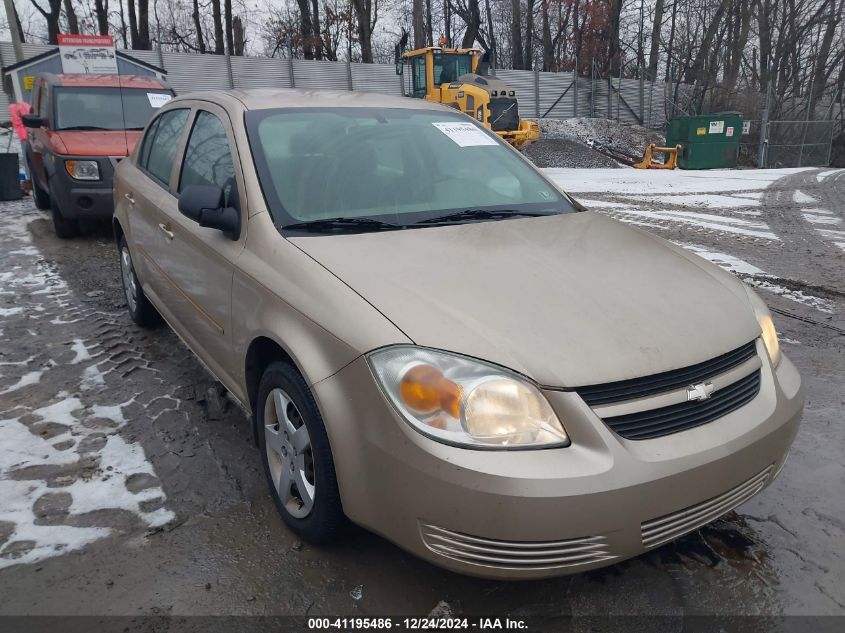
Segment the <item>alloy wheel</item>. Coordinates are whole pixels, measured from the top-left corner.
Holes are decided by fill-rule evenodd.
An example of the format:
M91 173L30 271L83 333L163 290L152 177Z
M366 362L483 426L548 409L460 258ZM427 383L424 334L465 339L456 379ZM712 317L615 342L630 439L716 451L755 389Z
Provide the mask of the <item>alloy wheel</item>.
M265 441L268 462L272 480L281 502L289 514L296 518L303 518L309 515L314 506L316 480L314 470L314 462L310 435L301 414L289 395L279 388L271 390L266 400L264 409Z

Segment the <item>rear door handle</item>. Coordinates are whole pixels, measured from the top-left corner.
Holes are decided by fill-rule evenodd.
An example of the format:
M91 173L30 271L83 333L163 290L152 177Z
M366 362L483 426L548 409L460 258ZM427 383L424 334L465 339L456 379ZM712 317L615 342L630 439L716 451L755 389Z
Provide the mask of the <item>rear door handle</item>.
M160 223L158 226L160 230L164 233L169 240L174 240L174 233L170 230L170 226L164 223Z
M135 204L135 200L133 196L129 193L124 193L125 197L129 202L132 206L133 205Z

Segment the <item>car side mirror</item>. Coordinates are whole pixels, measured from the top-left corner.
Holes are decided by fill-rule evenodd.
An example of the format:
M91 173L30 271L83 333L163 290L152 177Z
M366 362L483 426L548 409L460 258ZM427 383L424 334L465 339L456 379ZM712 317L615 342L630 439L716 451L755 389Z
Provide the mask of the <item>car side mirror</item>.
M42 127L46 127L46 120L38 114L26 114L21 117L22 122L25 127L34 129L38 129Z
M232 240L238 239L240 232L240 215L236 209L225 206L225 197L222 188L214 185L190 185L184 189L179 198L178 208L181 213L201 226L219 230Z

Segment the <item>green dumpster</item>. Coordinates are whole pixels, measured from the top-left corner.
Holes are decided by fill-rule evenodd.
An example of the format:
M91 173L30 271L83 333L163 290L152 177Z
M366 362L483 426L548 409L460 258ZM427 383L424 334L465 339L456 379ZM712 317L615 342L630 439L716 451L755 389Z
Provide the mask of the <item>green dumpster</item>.
M685 169L703 169L736 167L742 131L742 114L737 112L722 112L710 114L673 118L667 126L666 146L673 147L678 144L682 146L678 159L678 167Z

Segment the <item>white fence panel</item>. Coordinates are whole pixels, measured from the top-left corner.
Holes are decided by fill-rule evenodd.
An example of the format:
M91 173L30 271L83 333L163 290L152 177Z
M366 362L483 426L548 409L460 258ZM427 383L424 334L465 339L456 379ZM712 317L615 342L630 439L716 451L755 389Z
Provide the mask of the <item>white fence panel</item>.
M307 88L345 91L350 89L350 81L348 69L346 63L315 60L294 60L293 64L294 72L294 87L299 88Z
M290 63L288 59L270 58L260 58L232 57L231 60L234 85L237 88L291 88L290 71Z
M397 76L393 65L351 63L351 70L353 90L378 93L397 96L402 96L401 81L404 77Z
M573 75L569 73L561 73L539 72L540 88L540 116L547 118L569 118L574 116L575 109Z
M231 88L229 73L224 56L166 52L163 53L165 69L168 73L166 78L169 85L179 94L197 91L223 89Z

